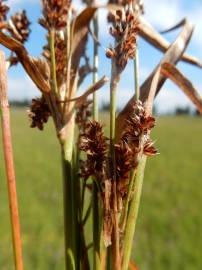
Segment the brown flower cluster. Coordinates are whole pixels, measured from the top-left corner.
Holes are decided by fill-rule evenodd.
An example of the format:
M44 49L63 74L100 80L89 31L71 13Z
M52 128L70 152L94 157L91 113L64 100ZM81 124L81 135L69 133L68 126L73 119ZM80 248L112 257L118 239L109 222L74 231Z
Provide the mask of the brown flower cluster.
M122 6L125 6L131 3L132 3L132 4L134 11L137 11L141 13L142 15L144 12L144 7L143 0L109 0L108 3L110 4L114 4ZM111 22L112 17L111 16L111 12L108 17L109 22Z
M122 198L126 194L127 190L129 176L131 169L136 169L138 165L141 154L143 153L148 156L152 156L157 154L157 151L154 146L149 136L151 130L155 125L155 118L151 116L146 114L143 104L140 101L135 103L134 108L134 112L132 116L127 120L127 125L122 135L120 143L116 147L116 156L117 172L118 190Z
M56 66L56 71L58 84L60 85L63 80L65 80L67 71L66 69L67 63L67 55L66 50L67 52L67 46L65 41L58 32L55 35L55 48ZM50 55L50 47L49 43L43 47L43 55L48 61L50 63L51 56Z
M92 115L92 111L90 107L92 104L92 100L87 100L83 102L78 106L77 105L76 112L76 116L75 121L78 126L80 131L83 130L83 131L85 130L88 118Z
M45 97L40 97L42 98L33 99L32 102L30 109L28 112L28 115L31 120L31 128L35 128L36 126L39 130L43 130L44 126L44 123L47 123L49 118L51 115L51 113L49 107L44 98Z
M43 18L40 19L39 22L42 26L48 30L51 29L61 30L62 29L66 26L67 20L68 9L69 9L71 2L70 0L42 0L43 8Z
M133 59L135 54L137 36L138 32L138 22L137 18L133 15L133 9L131 5L128 5L124 11L122 10L117 10L115 15L112 16L112 21L113 25L110 29L111 36L112 35L115 39L115 47L113 48L109 48L106 53L106 56L110 58L114 58L116 60L116 64L119 68L124 69L129 59Z
M7 18L7 14L9 10L9 8L6 4L5 6L5 2L4 4L5 0L0 0L0 29L6 28L5 27L7 23L6 22Z
M96 121L91 121L86 124L85 131L80 135L80 139L79 148L80 150L85 152L87 156L86 161L83 161L81 165L81 174L84 180L88 180L89 176L93 176L95 180L101 180L101 178L104 172L105 165L108 146L108 142L107 144L108 139L104 136L103 130L103 126L99 123Z
M28 18L25 10L24 10L21 12L17 13L11 17L11 20L8 25L8 30L14 38L22 43L26 42L28 39L31 31L30 28L30 22Z

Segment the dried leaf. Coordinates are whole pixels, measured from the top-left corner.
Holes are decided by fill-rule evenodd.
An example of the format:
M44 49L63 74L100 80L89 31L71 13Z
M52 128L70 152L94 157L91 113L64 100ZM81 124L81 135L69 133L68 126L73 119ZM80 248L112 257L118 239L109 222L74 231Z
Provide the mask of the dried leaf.
M163 63L168 62L172 64L176 64L180 59L188 45L193 32L193 26L187 20L182 30L176 39L170 46L169 48L160 62L154 70L145 81L141 87L140 92L140 98L143 102L147 101L149 94L151 85L153 78L156 73L156 71ZM126 104L125 108L120 112L117 118L117 130L116 135L117 135L116 139L117 141L120 137L121 133L125 126L126 122L125 120L130 116L133 111L134 100L133 96L130 101ZM165 81L166 81L166 77L161 74L159 77L158 88L157 86L156 95L157 95Z
M165 30L160 32L162 34L164 34L172 31L177 29L185 24L186 19L185 18L180 21L180 22L173 26L168 29Z
M12 51L15 52L24 68L27 72L30 77L37 86L41 91L47 93L50 91L50 87L49 83L45 77L44 79L43 73L42 75L41 70L36 64L36 58L35 60L31 57L28 54L28 53L25 48L21 43L14 39L8 36L1 32L0 33L0 43L7 48Z
M188 97L195 105L201 114L202 114L202 98L198 91L197 90L189 80L173 65L169 63L164 63L161 67L161 73L165 76L170 79L180 87Z
M72 69L75 74L77 70L80 62L80 59L84 51L87 40L88 28L90 22L94 15L97 8L95 7L88 7L81 12L72 23L72 43L71 41L72 46L71 50L72 56Z
M168 41L163 38L163 36L156 31L144 18L140 16L139 21L140 21L139 26L139 35L156 48L163 52L167 51L170 45ZM202 62L200 61L195 57L185 54L184 53L181 57L181 60L188 63L195 65L201 68L202 68ZM186 24L186 20L184 18L183 23L178 24L178 27Z

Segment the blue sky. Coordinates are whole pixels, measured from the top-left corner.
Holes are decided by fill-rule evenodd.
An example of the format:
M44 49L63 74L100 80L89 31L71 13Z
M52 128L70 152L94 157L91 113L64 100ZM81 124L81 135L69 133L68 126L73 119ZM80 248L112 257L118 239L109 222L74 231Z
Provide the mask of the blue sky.
M186 0L145 0L145 8L146 12L145 16L150 23L158 30L166 29L180 21L183 17L188 17L191 22L195 25L195 31L190 45L188 49L189 53L201 59L202 59L202 18L201 14L202 10L202 0L196 0L192 1ZM32 22L32 31L30 39L26 46L32 56L40 56L45 40L45 32L42 27L38 25L37 21L40 16L41 5L39 0L8 0L12 13L26 8L29 17ZM14 99L31 98L37 96L39 92L27 76L19 64L18 67L9 71L9 98ZM156 100L156 104L160 112L172 111L177 106L192 106L187 97L171 82L167 82L164 86ZM162 54L149 45L141 39L139 40L140 62L140 80L143 81L148 75L159 61ZM108 31L108 26L105 19L106 11L102 10L99 12L100 28L100 32L102 47L100 50L100 68L99 73L101 77L103 74L110 75L110 61L106 59L104 49L108 46L111 41ZM118 92L118 106L123 106L133 94L133 65L131 61L128 65L123 75ZM192 81L198 90L202 89L202 70L181 62L178 66ZM109 95L109 87L107 86L100 90L100 102L107 102ZM170 41L174 40L179 31L175 31L164 36ZM82 6L79 0L74 0L76 10L81 10ZM80 91L86 88L91 82L90 75ZM91 53L93 45L89 44L89 55ZM105 3L106 1L102 0L98 3Z

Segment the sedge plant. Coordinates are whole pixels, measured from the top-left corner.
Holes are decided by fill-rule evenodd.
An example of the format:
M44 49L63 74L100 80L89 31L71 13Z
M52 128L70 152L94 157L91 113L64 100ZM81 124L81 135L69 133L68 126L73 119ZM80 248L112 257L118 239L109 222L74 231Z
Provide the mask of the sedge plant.
M65 266L67 270L91 269L98 270L127 270L130 264L130 258L140 202L146 158L157 155L157 151L150 137L151 130L155 127L155 119L152 115L152 107L154 99L167 77L176 82L196 105L198 109L202 112L202 100L197 91L176 68L175 64L181 59L194 65L201 67L201 63L191 56L184 54L193 30L192 26L186 21L182 24L184 28L174 43L170 45L149 25L142 18L144 10L142 1L137 0L117 1L109 1L108 5L100 6L89 0L82 1L86 6L79 15L73 1L67 0L42 0L42 12L39 23L45 29L47 42L43 49L42 57L34 58L30 56L24 46L30 34L30 23L24 11L13 16L8 20L7 15L8 8L4 2L0 0L0 43L11 51L6 63L2 62L7 69L20 62L41 93L41 97L33 99L29 112L31 127L43 130L45 124L51 117L54 123L57 138L61 149L61 164L63 176L64 220ZM160 63L142 86L139 85L138 47L137 43L139 34L165 53ZM111 74L109 79L105 76L98 78L100 41L98 14L100 8L105 8L109 10L108 20L110 24L110 33L114 41L113 45L106 49L106 57L111 59ZM129 60L134 61L134 70L131 74L135 80L134 95L121 113L117 115L116 95L120 88L120 80ZM109 137L104 133L103 126L99 118L99 111L97 91L109 81L110 94L109 131ZM78 90L88 74L92 74L92 83L82 95L77 95ZM91 60L88 56L87 44L90 37L93 41L93 55ZM90 218L92 226L92 238L85 234ZM22 259L20 252L16 257Z

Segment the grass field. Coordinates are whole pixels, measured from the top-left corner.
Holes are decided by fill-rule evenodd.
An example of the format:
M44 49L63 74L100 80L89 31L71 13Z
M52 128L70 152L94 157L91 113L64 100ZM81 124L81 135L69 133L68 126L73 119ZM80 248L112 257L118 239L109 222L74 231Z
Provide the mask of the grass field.
M202 216L201 212L202 198L201 158L202 154L202 131L201 118L160 118L156 128L153 133L153 138L157 140L156 144L161 154L149 160L147 166L144 185L144 189L136 237L134 244L133 258L140 270L200 270L202 263L201 251L202 247ZM32 270L64 270L63 246L62 189L59 146L56 140L53 128L51 124L46 127L44 132L30 129L25 111L12 111L12 126L19 199L25 264L25 269ZM2 145L0 141L0 270L13 270L12 253L6 185L2 149Z

